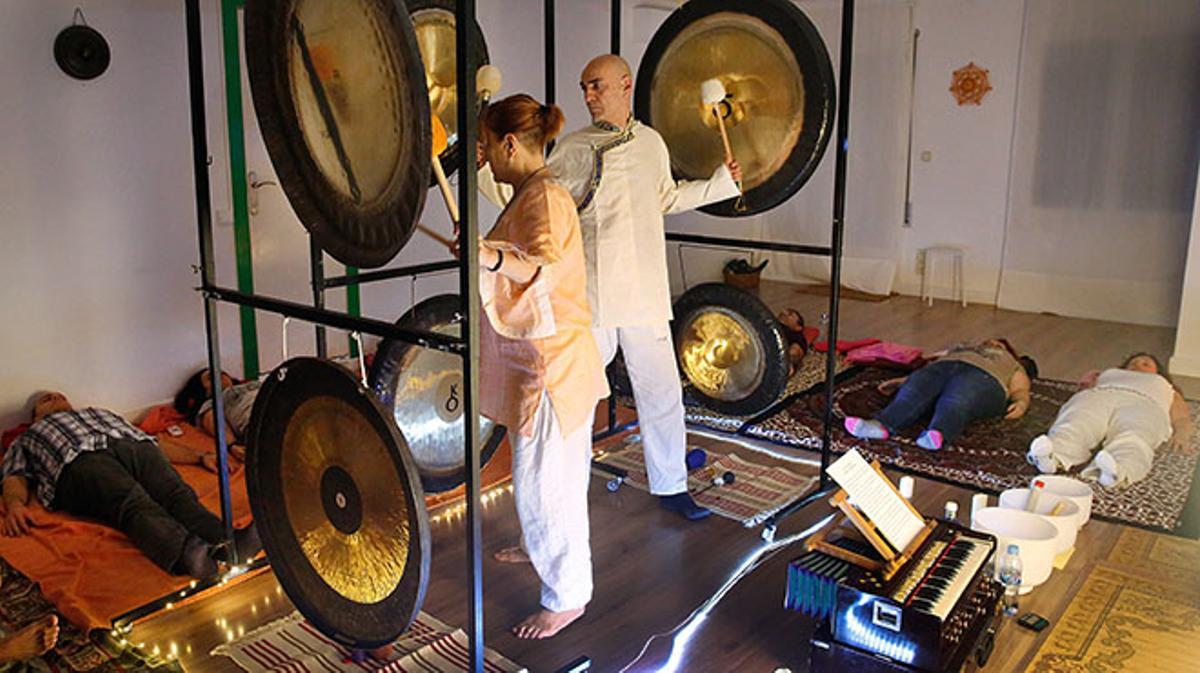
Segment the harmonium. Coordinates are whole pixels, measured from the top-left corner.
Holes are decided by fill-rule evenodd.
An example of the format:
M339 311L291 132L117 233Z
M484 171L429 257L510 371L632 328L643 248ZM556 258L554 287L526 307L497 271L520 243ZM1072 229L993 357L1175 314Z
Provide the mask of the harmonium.
M808 540L805 553L789 564L785 606L821 621L810 643L810 671L959 671L973 654L973 664L982 667L990 654L994 635L993 625L1004 587L992 578L991 564L997 545L995 537L946 521L925 519L897 492L876 500L875 515L880 518L880 500L887 500L890 507L907 507L912 540L898 547L893 544L896 539L907 539L910 535L885 534L843 489L830 502L846 515ZM891 490L896 488L884 477L877 464L867 465ZM896 531L897 511L885 515L892 530Z

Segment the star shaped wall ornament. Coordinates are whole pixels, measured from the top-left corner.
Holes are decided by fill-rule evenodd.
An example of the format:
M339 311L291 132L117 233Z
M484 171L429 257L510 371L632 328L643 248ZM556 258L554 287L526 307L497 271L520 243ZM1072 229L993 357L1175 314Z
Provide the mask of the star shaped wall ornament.
M989 84L988 71L971 62L964 66L954 71L952 77L952 82L949 90L955 97L959 106L970 104L980 105L985 95L994 88Z

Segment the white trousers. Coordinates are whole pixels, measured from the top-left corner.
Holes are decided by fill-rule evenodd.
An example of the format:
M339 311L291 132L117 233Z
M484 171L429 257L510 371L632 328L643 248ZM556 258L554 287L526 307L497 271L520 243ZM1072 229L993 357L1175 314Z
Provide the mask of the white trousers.
M591 466L591 418L564 438L549 396L544 392L534 419L534 433L530 438L510 432L514 497L522 534L521 545L528 555L542 583L541 604L545 609L557 612L584 607L592 597L593 586L587 503Z
M1151 468L1156 448L1169 439L1171 432L1169 416L1151 401L1134 392L1112 389L1087 389L1073 395L1061 409L1053 425L1047 434L1053 445L1052 454L1067 468L1092 460L1092 451L1098 447L1112 458L1117 467L1116 480L1126 479L1130 482L1135 482L1145 477Z
M593 328L593 334L605 366L612 361L619 345L622 352L632 387L642 439L651 493L657 495L674 495L687 490L686 447L686 430L681 388L675 352L668 323L658 325L614 328Z

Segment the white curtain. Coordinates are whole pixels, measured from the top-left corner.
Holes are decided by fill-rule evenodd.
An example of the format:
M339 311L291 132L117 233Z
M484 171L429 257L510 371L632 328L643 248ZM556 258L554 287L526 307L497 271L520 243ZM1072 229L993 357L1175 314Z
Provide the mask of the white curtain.
M1137 323L1174 325L1176 319L1187 244L1200 143L1200 3L1195 0L1060 0L1026 2L1005 243L998 302L1002 307Z

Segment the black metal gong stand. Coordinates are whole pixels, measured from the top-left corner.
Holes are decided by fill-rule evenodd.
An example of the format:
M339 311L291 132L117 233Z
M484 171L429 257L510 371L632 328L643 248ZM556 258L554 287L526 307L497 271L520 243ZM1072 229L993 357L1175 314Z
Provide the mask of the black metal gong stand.
M199 0L185 0L192 141L201 282L199 289L204 297L209 370L212 376L222 516L227 540L232 540L233 526L223 402L220 382L221 360L216 309L219 301L263 310L325 326L398 340L459 355L463 358L464 398L466 477L466 513L470 615L466 629L470 643L470 669L482 673L484 658L481 539L480 454L478 400L478 372L479 332L477 182L471 161L474 152L461 152L459 187L461 259L423 264L326 279L323 275L321 251L313 245L310 257L313 269L313 306L226 288L215 283L210 185ZM434 332L401 328L389 322L324 309L323 291L327 288L409 276L457 268L460 272L461 315L464 319L461 338ZM475 0L459 0L456 9L456 29L459 143L468 148L475 147L477 133L474 120L476 48L469 29L475 25ZM324 356L324 339L318 326L318 351ZM153 610L138 609L139 617ZM132 617L132 612L117 621Z

